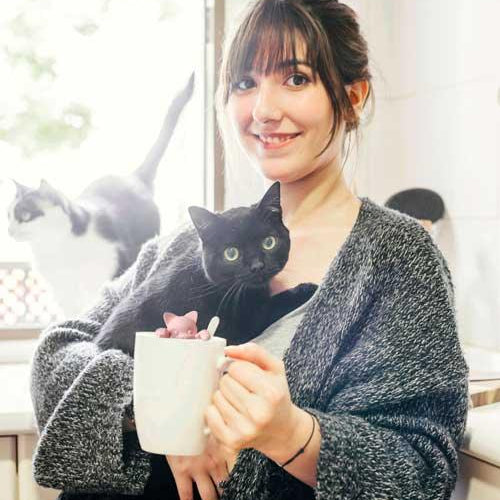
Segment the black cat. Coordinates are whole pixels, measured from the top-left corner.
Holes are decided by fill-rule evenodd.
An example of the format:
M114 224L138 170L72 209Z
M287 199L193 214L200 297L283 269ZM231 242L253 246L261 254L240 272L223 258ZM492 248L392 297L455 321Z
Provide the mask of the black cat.
M190 207L189 212L195 227L179 249L179 258L166 269L160 270L149 278L118 305L102 328L95 341L102 349L117 348L133 356L136 331L152 331L164 325L162 315L166 311L181 315L193 310L198 310L198 328L205 328L212 317L218 315L221 321L216 335L226 338L228 345L238 344L251 340L260 330L256 316L267 317L266 308L270 302L269 280L283 269L288 259L290 248L289 232L283 223L280 202L280 185L277 181L268 190L260 202L247 207L238 207L216 214L199 207Z

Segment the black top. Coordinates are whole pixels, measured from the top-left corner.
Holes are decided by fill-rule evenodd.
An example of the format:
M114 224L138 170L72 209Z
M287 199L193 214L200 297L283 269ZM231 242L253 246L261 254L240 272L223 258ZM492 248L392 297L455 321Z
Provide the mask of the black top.
M312 283L301 283L295 287L276 294L272 296L265 306L255 313L251 318L253 322L254 338L261 334L267 327L290 312L296 309L309 300L316 290L318 285Z

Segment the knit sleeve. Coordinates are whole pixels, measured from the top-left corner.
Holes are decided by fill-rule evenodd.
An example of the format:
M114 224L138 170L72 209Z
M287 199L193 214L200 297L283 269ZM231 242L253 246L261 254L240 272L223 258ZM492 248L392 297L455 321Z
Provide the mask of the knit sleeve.
M319 500L336 498L345 499L373 500L383 498L413 498L423 500L442 500L449 499L455 485L457 476L457 451L467 406L466 387L462 386L453 391L438 392L363 415L330 413L309 409L318 418L322 439L317 469L317 485L314 496ZM445 420L443 420L444 405L447 405Z
M74 492L121 492L136 494L143 490L150 471L149 458L129 435L123 434L122 425L125 408L132 402L133 360L119 350L100 351L92 340L120 300L124 297L145 278L159 258L160 244L159 238L154 238L144 245L134 265L121 276L103 287L99 298L94 306L77 318L50 325L42 334L32 360L31 379L31 393L36 421L40 436L33 460L34 478L40 485Z
M326 411L308 408L318 419L322 438L317 469L317 485L314 496L319 500L342 499L372 500L384 498L409 498L423 500L445 500L450 498L457 479L457 452L463 438L468 404L468 372L458 340L451 276L445 261L439 250L424 236L406 253L386 262L387 267L382 272L382 287L376 295L356 343L339 360L331 376L342 380Z

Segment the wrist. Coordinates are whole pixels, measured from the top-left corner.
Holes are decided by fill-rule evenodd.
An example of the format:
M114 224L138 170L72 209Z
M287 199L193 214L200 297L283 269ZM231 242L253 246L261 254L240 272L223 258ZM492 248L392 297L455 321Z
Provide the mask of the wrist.
M312 428L311 415L294 404L289 422L283 433L270 443L268 448L260 451L272 460L279 464L283 464L288 460L301 448L302 448L310 436Z

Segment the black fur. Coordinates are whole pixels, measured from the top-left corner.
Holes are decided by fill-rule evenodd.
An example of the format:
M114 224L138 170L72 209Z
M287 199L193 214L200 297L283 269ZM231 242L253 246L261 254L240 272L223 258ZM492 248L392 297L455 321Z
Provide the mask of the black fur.
M166 310L181 316L193 309L198 311L198 328L205 328L212 317L217 314L221 321L216 335L227 338L228 345L245 342L256 336L252 319L257 313L266 316L270 301L269 280L282 270L288 260L290 245L289 233L282 221L278 181L270 188L259 203L251 206L234 208L217 215L199 207L190 207L189 211L195 227L178 236L170 246L169 253L175 257L173 264L151 276L118 305L102 328L95 341L102 349L117 348L133 356L136 331L152 331L164 325L162 315ZM224 250L235 246L240 252L240 258L230 263L224 257ZM261 244L269 236L275 237L276 244L271 250L265 250Z

